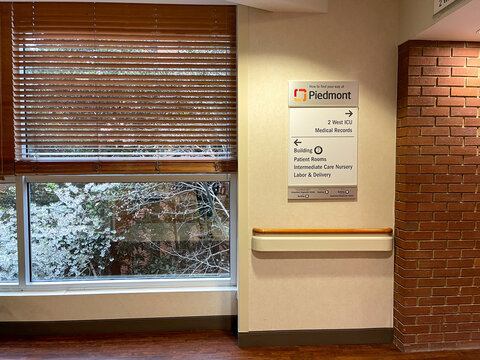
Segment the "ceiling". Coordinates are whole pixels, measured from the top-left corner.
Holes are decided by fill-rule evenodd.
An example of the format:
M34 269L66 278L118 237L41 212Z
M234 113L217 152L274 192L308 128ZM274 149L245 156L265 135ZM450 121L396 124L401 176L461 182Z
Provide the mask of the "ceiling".
M442 18L432 26L418 34L415 38L425 40L440 40L463 41L480 41L480 35L476 33L480 28L480 0L472 0L449 15Z

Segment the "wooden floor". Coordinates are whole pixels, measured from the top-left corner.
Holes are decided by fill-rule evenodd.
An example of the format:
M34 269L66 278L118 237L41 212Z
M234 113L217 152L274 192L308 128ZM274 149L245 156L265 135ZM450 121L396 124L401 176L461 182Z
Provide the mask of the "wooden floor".
M277 347L241 349L236 346L236 339L231 333L224 331L195 331L188 332L145 334L97 335L61 337L44 337L40 338L0 340L0 359L162 359L206 359L210 360L223 359L261 359L292 360L303 359L378 360L400 359L407 360L427 359L432 360L480 360L480 350L436 352L407 354L401 353L392 345L352 345L309 347Z

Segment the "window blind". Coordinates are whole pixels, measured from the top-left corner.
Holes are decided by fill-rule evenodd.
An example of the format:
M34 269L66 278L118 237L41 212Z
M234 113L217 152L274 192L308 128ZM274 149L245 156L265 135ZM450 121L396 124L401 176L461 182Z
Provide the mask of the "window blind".
M88 3L12 3L13 43L13 84L16 173L60 173L205 172L236 172L236 30L235 7L228 6L155 5Z

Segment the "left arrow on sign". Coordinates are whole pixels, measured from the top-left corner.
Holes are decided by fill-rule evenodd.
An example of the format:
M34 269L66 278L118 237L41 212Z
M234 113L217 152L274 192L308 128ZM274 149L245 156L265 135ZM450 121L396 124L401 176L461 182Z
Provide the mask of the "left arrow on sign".
M302 143L302 142L297 139L294 141L295 146L296 145L297 146Z

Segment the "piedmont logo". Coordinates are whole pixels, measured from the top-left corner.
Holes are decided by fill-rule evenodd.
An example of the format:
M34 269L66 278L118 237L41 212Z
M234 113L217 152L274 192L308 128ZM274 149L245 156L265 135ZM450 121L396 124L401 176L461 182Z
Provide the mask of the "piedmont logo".
M294 92L294 101L299 102L305 102L307 98L307 93L306 89L295 89ZM303 96L302 98L302 94L303 92Z

